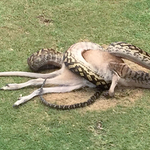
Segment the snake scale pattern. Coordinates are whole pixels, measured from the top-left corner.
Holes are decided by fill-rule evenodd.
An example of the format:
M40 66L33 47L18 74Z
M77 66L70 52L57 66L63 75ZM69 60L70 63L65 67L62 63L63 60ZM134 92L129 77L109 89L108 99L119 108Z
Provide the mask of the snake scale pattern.
M46 67L47 68L51 68L52 66L60 68L63 62L67 66L69 70L78 75L93 83L97 86L98 89L93 96L90 97L90 99L84 102L79 103L70 105L62 105L52 104L48 102L43 98L41 92L42 94L43 87L46 81L46 79L44 82L41 88L40 93L40 97L42 102L49 107L63 110L84 107L91 104L95 102L95 101L101 94L103 90L108 90L110 86L110 83L104 82L106 81L102 78L87 66L82 62L76 59L76 58L72 53L72 52L68 50L63 54L52 49L43 49L31 55L28 59L28 64L33 71L37 71ZM103 50L112 54L113 55L125 58L135 62L149 69L150 69L150 54L135 46L127 43L121 42L115 42L111 44L110 44L106 50ZM140 72L140 76L142 76L144 81L146 79L145 75ZM77 44L73 44L69 49L73 49L76 45ZM136 79L137 74L133 75L135 76L131 76ZM129 78L131 70L128 74ZM98 43L96 46L98 45L98 47L99 47Z
M42 49L32 54L27 60L27 62L31 70L35 72L47 69L60 68L61 68L63 61L63 54L61 52L57 51L56 51L53 49Z
M40 98L42 102L46 105L51 108L62 110L67 110L79 108L88 106L94 103L96 100L97 99L99 98L103 91L99 89L96 89L98 90L94 93L95 94L91 96L87 101L74 104L68 105L61 105L53 104L48 102L43 98L42 94L40 94ZM46 78L42 85L40 89L40 93L42 93L43 89L44 84L45 86Z
M111 54L116 55L114 56L119 56L120 58L120 56L129 60L134 61L138 64L139 64L148 69L150 69L150 54L148 52L144 51L140 48L128 43L122 42L115 42L111 44L110 44L106 50L108 52ZM136 58L136 62L135 60Z

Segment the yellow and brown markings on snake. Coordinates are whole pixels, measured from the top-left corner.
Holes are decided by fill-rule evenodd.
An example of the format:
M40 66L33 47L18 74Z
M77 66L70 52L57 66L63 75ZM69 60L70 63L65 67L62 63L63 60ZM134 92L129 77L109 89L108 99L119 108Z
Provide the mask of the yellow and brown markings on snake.
M150 69L150 54L147 52L142 50L142 49L131 44L126 43L122 42L115 42L111 44L110 44L107 49L107 51L111 53L111 54L115 53L122 54L122 55L125 54L128 56L132 56L137 57L137 60L142 62L146 64L148 66L143 66L146 67L148 69Z
M78 62L75 58L71 53L70 51L66 51L64 55L64 60L63 60L65 64L69 69L70 70L76 74L77 74L86 79L94 84L98 87L99 87L104 90L109 89L110 85L110 83L108 83L101 77L95 72L93 71L82 63L83 62Z
M141 66L143 66L148 69L150 69L150 54L148 52L144 51L140 48L130 44L122 42L116 42L112 43L108 48L107 51L113 54L113 52L126 54L127 56L131 56L136 58L139 62L136 63L143 65ZM136 81L136 82L140 82L141 80L146 81L150 80L149 78L149 74L145 72L139 71L137 72L130 69L127 65L124 65L120 68L121 70L117 72L121 72L121 76L124 78L130 78ZM115 69L117 67L115 66L111 67Z
M96 100L97 99L98 99L102 92L103 91L96 91L98 92L94 93L94 95L90 97L87 101L79 103L68 105L59 105L50 103L45 100L42 96L41 94L40 97L43 103L48 106L55 109L66 110L74 109L88 106L95 102Z
M43 97L43 93L42 95L43 91L43 87L45 84L46 80L45 78L45 81L44 81L40 90L40 97L42 102L49 107L56 109L63 110L67 110L79 108L88 106L95 102L97 98L98 99L102 93L102 90L98 89L94 94L94 95L91 96L87 101L74 104L68 105L60 105L54 104L47 102Z
M108 46L108 47L106 50L106 51L111 53L113 56L113 54L117 56L118 56L119 53L119 57L124 57L128 59L129 55L130 57L131 62L133 58L134 62L136 62L144 66L145 67L150 69L150 54L135 46L127 43L121 42L115 42ZM104 81L104 79L102 78L94 72L89 68L86 67L84 63L83 65L82 62L76 62L76 60L74 56L72 55L71 51L66 51L64 57L64 62L67 67L73 72L83 77L96 85L101 85L99 86L104 88L102 89L108 88L110 84ZM120 77L126 79L131 79L136 81L134 82L141 82L141 80L143 80L147 81L147 79L142 76L146 74L144 74L131 70L128 66L119 64L117 63L117 67L116 71ZM112 66L112 70L116 70L115 69L116 66Z
M149 60L150 58L150 54L148 52L144 51L140 48L130 44L122 42L117 42L116 45L118 45L118 44L125 49L129 49L131 52L132 50L135 55L137 53L141 55L142 53L143 55L144 56L148 56Z
M110 45L110 51L116 50L117 52L119 50L120 52L121 49L130 53L133 51L134 53L138 53L141 54L139 55L144 54L144 56L148 56L150 59L150 54L145 51L144 51L140 48L128 43L120 42L115 42L111 44Z
M89 81L93 83L97 86L101 88L101 90L104 90L109 89L110 85L110 83L105 82L103 78L102 78L97 74L89 68L82 63L83 62L78 62L69 50L74 47L75 44L71 46L68 51L65 52L64 57L64 62L68 69L77 74L83 77ZM121 56L118 57L122 57L125 55L128 60L127 56L132 56L131 59L133 58L138 60L140 62L144 62L149 70L150 68L150 56L148 53L133 45L122 42L115 42L117 43L113 43L109 46L108 47L106 51L110 52L113 56L113 51L114 53L114 55L119 53ZM112 64L112 70L116 71L120 77L126 79L130 79L134 80L139 83L146 84L147 81L150 80L150 77L148 73L142 72L137 72L133 71L128 67L125 65L121 66L121 64L118 65L120 66L113 66ZM87 101L86 102L70 105L60 105L50 104L45 101L44 103L50 106L51 107L59 109L71 109L85 106L95 101L98 95L100 95L101 92L100 90L100 93L97 93L97 96L94 96ZM35 53L31 59L33 62L34 60L34 56L38 58L40 57L43 52L43 51L38 52L40 53ZM57 60L54 55L58 53L52 53L54 54L53 57ZM62 54L60 54L61 56L62 59Z
M146 86L147 83L147 86L150 80L150 74L146 72L142 71L135 71L129 68L126 64L110 63L109 65L110 69L111 69L117 73L120 77L126 79L126 80L128 79L132 81L133 79L135 82L136 83L142 84Z
M62 60L62 56L63 56L61 52L56 51L53 49L42 49L34 53L29 57L27 61L28 63L28 64L33 71L37 71L41 69L41 67L43 67L47 65L47 68L49 63L52 67L52 65L59 67L61 67L63 59Z

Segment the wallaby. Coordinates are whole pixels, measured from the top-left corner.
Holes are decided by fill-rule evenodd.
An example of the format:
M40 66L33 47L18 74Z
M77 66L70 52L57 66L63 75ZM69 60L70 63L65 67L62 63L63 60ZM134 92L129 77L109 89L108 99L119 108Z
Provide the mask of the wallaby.
M70 66L66 59L68 57L65 54L69 51L75 58L78 64L82 63L86 67L101 78L103 78L104 82L110 84L109 95L112 96L114 95L114 90L117 84L120 84L124 86L130 86L146 88L150 88L150 76L148 73L141 71L136 72L130 69L124 62L120 57L124 57L149 69L150 69L150 58L149 54L134 46L129 44L120 43L112 44L105 50L97 44L89 42L80 42L73 45L68 49L64 55L64 62L63 61L63 54L56 55L58 54L52 55L54 56L47 59L46 55L43 57L47 60L43 63L52 62L48 64L53 65L58 64L55 66L62 66L59 70L46 74L37 73L23 72L0 72L0 76L19 76L35 78L24 83L16 84L17 83L12 84L8 84L0 89L3 90L15 90L23 88L29 86L41 86L46 78L47 79L45 84L48 86L55 85L59 86L43 88L42 94L51 93L67 92L84 87L88 87L92 88L96 87L95 82L94 84L89 80L90 76L85 78L76 74L70 70ZM17 106L23 103L28 101L34 97L39 95L41 89L37 89L32 93L28 96L20 97L19 100L14 103L14 106ZM34 59L38 58L43 56L42 51L45 50L41 50L33 55L35 56L28 59L29 66L35 67L30 64L35 62ZM120 50L124 49L120 54ZM51 54L46 53L50 56ZM113 51L110 50L113 49ZM129 59L128 57L129 54ZM58 61L59 58L59 63Z

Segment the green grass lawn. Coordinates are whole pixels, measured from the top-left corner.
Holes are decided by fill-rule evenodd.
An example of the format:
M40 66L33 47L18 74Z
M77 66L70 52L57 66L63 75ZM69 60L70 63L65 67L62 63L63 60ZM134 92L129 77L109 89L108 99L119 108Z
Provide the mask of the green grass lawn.
M131 43L150 53L149 45L150 35L150 0L84 0L35 0L0 0L0 71L30 71L26 61L28 56L42 48L53 48L59 51L65 51L68 47L77 42L86 40L100 44L109 44L116 41L123 41ZM70 111L61 111L50 109L42 104L38 97L16 109L12 108L13 103L16 101L20 94L27 95L37 88L26 88L15 91L0 91L0 150L89 150L146 150L150 149L150 94L147 89L143 95L143 97L130 106L126 107L121 105L106 110L90 111L85 112L84 108ZM7 83L24 82L28 80L27 78L15 77L0 77L0 87Z

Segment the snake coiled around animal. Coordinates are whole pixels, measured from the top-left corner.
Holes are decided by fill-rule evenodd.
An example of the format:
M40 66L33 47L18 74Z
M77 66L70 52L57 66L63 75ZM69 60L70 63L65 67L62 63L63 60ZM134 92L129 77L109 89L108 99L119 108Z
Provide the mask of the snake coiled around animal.
M63 60L63 53L61 53L52 49L42 49L34 53L28 58L27 62L31 70L36 71L36 72L41 70L48 69L59 68L62 66ZM97 90L87 101L79 103L77 103L70 105L61 105L53 104L49 102L48 102L44 99L42 95L43 87L45 84L46 80L44 81L42 87L41 85L40 94L40 98L43 103L49 107L52 108L63 110L68 110L78 108L85 107L92 104L93 103L99 98L103 90L102 89L104 85L105 87L105 81L97 75L93 73L93 75L90 73L92 75L88 76L89 75L87 74L91 71L89 69L88 72L85 72L83 69L82 72L80 69L87 67L83 65L82 66L81 68L81 63L78 67L78 70L80 70L80 72L84 73L84 75L87 75L86 77L88 77L93 76L91 77L96 80L93 80L93 83L97 85L97 86L102 84L103 82L103 86L101 86L101 90L100 88L97 88ZM74 66L75 64L75 60L73 64ZM76 62L77 64L79 63L77 62ZM71 61L73 60L72 58ZM96 75L96 79L95 77ZM69 56L68 57L69 59Z
M48 102L42 97L42 93L43 87L46 81L43 84L40 91L40 97L43 103L47 105L52 108L61 109L72 109L86 106L92 104L101 94L103 90L108 90L110 86L110 83L107 83L103 78L98 75L90 68L84 64L84 60L83 62L79 60L78 60L77 56L73 54L70 50L71 49L78 50L78 45L76 45L80 43L78 43L73 45L63 54L59 52L55 52L55 51L51 49L47 49L41 50L36 53L35 53L28 58L28 63L31 69L35 71L36 71L43 67L43 65L51 64L55 66L55 62L57 66L61 67L61 64L64 63L68 68L70 70L74 73L80 76L93 83L98 87L99 87L100 91L95 93L89 100L82 103L80 103L69 105L60 105L52 104ZM91 43L91 49L93 48L108 52L116 56L126 58L147 68L150 69L150 54L133 45L127 43L121 42L115 42L109 45L107 49L105 50L103 49L97 44L89 42L84 42L86 46L87 45ZM81 46L84 43L82 42ZM84 47L82 47L83 49L84 51ZM54 63L51 62L55 61L54 62ZM58 60L58 65L57 63Z

